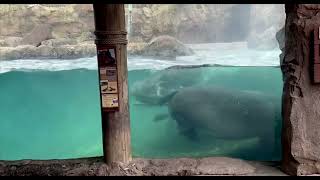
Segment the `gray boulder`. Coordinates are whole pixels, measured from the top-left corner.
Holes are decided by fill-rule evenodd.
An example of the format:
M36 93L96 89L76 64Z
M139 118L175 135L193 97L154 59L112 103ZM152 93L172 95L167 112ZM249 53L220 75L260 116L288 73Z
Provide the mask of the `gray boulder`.
M170 36L164 35L163 36L159 36L153 39L141 50L140 55L144 56L148 56L160 58L174 58L177 56L188 56L194 54L193 50L190 48L186 46L178 40Z
M51 25L47 24L41 24L37 26L34 29L22 39L22 44L27 44L35 46L40 46L42 41L44 41L50 39L52 36L52 29Z

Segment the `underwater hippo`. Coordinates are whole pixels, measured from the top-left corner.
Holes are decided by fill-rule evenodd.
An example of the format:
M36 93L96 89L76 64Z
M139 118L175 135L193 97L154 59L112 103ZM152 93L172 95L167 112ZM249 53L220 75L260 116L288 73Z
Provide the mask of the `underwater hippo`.
M140 102L147 104L157 105L161 104L163 98L183 88L193 86L198 84L203 81L202 72L203 70L200 68L187 68L185 67L181 68L175 67L171 67L157 72L153 74L149 77L141 81L135 82L131 90L132 95Z
M263 67L259 68L245 67L219 67L216 65L195 65L193 66L172 67L157 72L144 79L145 80L135 82L131 88L130 93L140 102L147 104L157 105L161 104L162 99L169 95L182 89L188 87L200 85L209 85L221 86L229 89L240 90L253 90L263 92L266 94L282 94L282 83L281 72L278 67Z
M274 97L268 96L261 93L252 91L246 91L232 90L220 87L209 86L199 87L195 86L182 89L166 97L166 99L162 102L167 102L170 118L176 121L179 132L185 136L192 140L197 140L199 132L206 133L215 138L230 140L242 139L254 137L259 137L262 144L271 146L274 144L275 128L275 120L280 117L280 104L277 102L281 100ZM160 115L154 120L160 120L164 118L164 115Z

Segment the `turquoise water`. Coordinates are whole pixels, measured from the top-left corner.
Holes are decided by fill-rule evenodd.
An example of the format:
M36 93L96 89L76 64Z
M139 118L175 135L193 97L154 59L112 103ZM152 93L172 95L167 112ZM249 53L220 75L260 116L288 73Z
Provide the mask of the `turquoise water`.
M129 85L132 146L134 156L152 158L189 157L220 156L230 156L253 160L281 160L281 154L280 139L281 127L280 110L281 106L282 78L280 69L275 67L202 67L202 68L163 70L129 70ZM100 109L97 70L76 69L74 70L52 71L12 71L0 74L0 159L5 160L28 159L59 159L98 156L102 154ZM195 85L217 85L228 89L260 92L265 95L270 95L276 97L272 101L279 115L270 120L277 123L264 126L275 131L268 137L273 146L263 145L258 137L253 137L234 140L216 139L209 135L203 134L198 141L192 141L178 131L176 121L168 114L168 105L156 103L158 99L168 94ZM138 94L142 91L150 101L140 101ZM154 121L158 116L166 114L169 116L162 120ZM273 154L265 154L260 149L269 149Z
M203 68L179 69L163 70L159 71L141 70L137 70L129 72L130 106L133 149L136 156L153 158L152 157L162 158L165 157L194 157L217 156L229 156L253 160L281 160L281 120L280 116L282 89L282 77L280 69L276 67L201 67ZM195 142L187 138L178 131L177 123L169 117L161 121L154 121L158 115L169 114L167 105L160 105L157 103L159 98L166 95L175 90L179 91L190 86L203 87L215 85L231 90L240 91L242 90L259 92L267 97L263 101L272 101L275 109L277 109L277 116L268 123L262 125L264 129L270 129L274 130L272 134L268 134L267 139L274 144L259 144L259 138L255 137L243 139L233 140L218 139L214 137L205 135ZM197 109L198 104L194 104L194 111L198 111L203 109ZM250 128L256 129L252 124L245 124ZM273 153L265 154L263 150L267 150ZM142 94L143 98L138 97ZM147 100L143 99L147 96ZM271 100L269 96L273 97ZM184 97L187 99L191 97Z
M96 71L82 70L73 70L71 71L59 71L53 72L45 71L23 72L11 72L0 74L0 131L0 159L10 160L15 159L41 159L64 158L70 158L101 155L101 135L100 112L98 90L98 79Z

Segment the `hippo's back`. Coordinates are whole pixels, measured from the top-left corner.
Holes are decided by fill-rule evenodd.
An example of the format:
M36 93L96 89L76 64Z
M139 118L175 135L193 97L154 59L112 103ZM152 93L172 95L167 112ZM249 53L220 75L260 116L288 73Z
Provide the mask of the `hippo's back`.
M269 98L264 98L262 94L251 92L230 90L219 87L189 87L191 88L186 88L178 92L171 100L169 106L170 113L180 126L190 127L209 132L215 136L221 138L226 138L233 139L257 136L261 134L267 134L271 132L270 125L274 121L275 111L272 103L266 100Z

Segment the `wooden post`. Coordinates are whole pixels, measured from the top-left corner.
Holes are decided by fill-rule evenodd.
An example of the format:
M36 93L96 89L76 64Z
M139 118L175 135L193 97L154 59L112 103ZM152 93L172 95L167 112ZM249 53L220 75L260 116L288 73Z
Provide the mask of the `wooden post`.
M123 4L93 4L95 24L95 29L97 52L101 49L112 47L115 52L116 66L115 64L117 75L117 87L118 91L114 95L118 96L117 104L115 108L105 108L102 101L101 103L102 107L102 121L103 143L104 158L106 163L110 164L113 162L118 162L127 163L131 161L131 146L129 110L128 88L127 55L127 39L125 25L125 12ZM99 72L99 78L101 81L101 72ZM98 63L100 58L98 54ZM100 85L100 94L102 93ZM101 102L103 98L101 94Z

